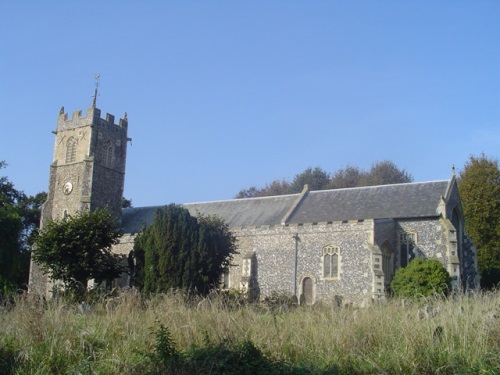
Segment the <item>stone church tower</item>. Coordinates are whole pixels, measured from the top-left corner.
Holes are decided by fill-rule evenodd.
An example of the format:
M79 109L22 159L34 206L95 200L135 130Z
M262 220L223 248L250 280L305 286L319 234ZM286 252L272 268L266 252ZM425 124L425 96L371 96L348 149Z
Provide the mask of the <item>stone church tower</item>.
M60 111L56 127L53 161L50 167L50 176L47 199L42 208L41 219L41 228L48 221L62 219L66 216L76 214L77 212L93 210L106 207L116 219L119 225L121 218L121 201L123 197L126 156L128 123L126 114L116 125L114 115L106 114L105 119L101 118L101 111L96 106L94 97L94 102L82 117L81 111L75 111L70 119L62 107ZM31 291L46 295L52 289L47 277L43 274L38 265L31 263L29 287Z

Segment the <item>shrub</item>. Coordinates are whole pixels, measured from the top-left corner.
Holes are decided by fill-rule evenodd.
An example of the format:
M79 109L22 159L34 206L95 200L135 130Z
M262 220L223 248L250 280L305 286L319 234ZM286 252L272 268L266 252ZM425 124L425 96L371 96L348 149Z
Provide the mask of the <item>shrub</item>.
M391 283L391 288L396 296L410 298L417 296L429 296L436 293L447 295L451 287L451 278L448 272L440 262L436 259L415 259L410 262L408 266L404 268L400 268L396 273Z

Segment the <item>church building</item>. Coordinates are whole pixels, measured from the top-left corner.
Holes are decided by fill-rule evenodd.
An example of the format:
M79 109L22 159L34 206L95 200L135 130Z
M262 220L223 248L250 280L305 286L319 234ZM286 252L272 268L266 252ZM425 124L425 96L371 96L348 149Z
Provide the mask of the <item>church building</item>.
M322 301L359 305L386 298L388 287L396 270L407 265L413 258L436 258L444 265L452 277L454 287L475 288L479 286L476 249L466 234L456 178L453 172L449 180L315 191L310 191L306 185L301 193L280 196L238 199L210 202L181 204L193 215L217 215L224 219L237 239L238 254L234 258L228 274L221 281L222 287L243 291L254 299L262 298L274 291L287 292L306 304ZM133 250L134 239L144 225L152 224L157 209L168 203L168 198L158 206L120 209L124 183L128 122L126 114L115 125L114 116L107 114L103 120L94 103L83 116L78 110L70 119L61 109L55 133L54 159L51 168L47 200L42 209L42 223L84 210L107 207L121 223L123 235L112 251L125 257ZM51 289L51 282L33 262L30 272L30 290L45 294ZM125 275L115 282L122 287L129 287L129 277Z

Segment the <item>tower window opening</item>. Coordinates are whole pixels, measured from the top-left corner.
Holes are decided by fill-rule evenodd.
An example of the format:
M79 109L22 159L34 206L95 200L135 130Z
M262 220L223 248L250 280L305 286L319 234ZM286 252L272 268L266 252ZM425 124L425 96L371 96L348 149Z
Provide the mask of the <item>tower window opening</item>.
M66 163L71 163L75 161L76 159L76 155L77 141L74 137L70 137L66 145L66 160L65 158Z

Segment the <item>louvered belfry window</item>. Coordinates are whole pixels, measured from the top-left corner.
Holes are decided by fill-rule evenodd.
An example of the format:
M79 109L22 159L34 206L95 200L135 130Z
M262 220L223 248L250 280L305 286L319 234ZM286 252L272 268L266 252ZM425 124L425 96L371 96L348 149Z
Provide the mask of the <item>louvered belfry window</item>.
M66 147L66 160L65 158L66 163L73 163L76 159L77 140L73 137L70 137L67 142Z

